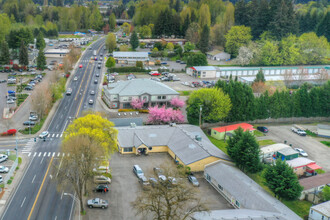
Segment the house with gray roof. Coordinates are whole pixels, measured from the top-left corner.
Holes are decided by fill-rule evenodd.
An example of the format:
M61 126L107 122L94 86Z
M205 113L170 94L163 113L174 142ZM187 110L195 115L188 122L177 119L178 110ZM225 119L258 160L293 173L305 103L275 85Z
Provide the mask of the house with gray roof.
M323 203L322 203L311 207L310 210L308 219L311 220L329 220L330 218L330 201L328 201Z
M121 81L116 83L112 83L105 87L103 99L107 105L111 108L131 108L131 104L130 104L133 99L137 99L144 100L144 108L146 108L157 105L161 106L163 105L167 106L174 97L179 97L179 93L163 83L148 79L133 79L135 80Z
M149 60L149 56L148 52L136 52L130 51L128 52L116 51L114 52L113 53L113 57L116 61L116 63L121 64L136 64L137 61L141 61L145 63L147 63Z
M240 170L236 167L219 162L214 163L206 166L204 170L204 177L234 208L244 210L240 212L228 212L225 219L267 219L271 220L276 219L297 220L295 219L302 219L286 206L267 192L260 186ZM246 210L253 210L257 216L254 218L250 217L251 212L247 212ZM211 218L214 219L223 219L218 214L218 218ZM195 218L198 219L211 219L209 218ZM267 214L263 213L261 212L267 212Z
M208 59L209 59L217 61L225 61L230 60L231 56L231 55L223 51L215 50L211 51L206 53Z
M186 73L191 76L198 78L216 78L217 74L217 68L213 66L194 66L186 69Z
M173 124L169 125L145 126L118 127L118 140L119 152L123 154L147 154L157 152L166 152L173 158L175 162L190 167L192 171L203 171L205 166L206 165L219 160L229 161L230 159L227 155L211 143L210 141L204 133L198 126L190 125L178 125Z

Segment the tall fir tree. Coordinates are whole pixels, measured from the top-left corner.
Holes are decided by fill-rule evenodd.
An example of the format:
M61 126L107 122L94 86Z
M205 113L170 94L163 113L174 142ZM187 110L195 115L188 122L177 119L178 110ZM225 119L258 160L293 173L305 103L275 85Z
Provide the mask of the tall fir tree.
M0 58L0 64L3 65L9 64L10 60L10 55L8 43L6 41L2 41L1 43Z
M257 74L255 79L254 82L265 82L265 77L263 72L261 68L260 69Z
M44 70L47 63L46 62L46 58L44 54L43 50L39 50L38 56L37 59L37 68L43 70Z
M199 44L199 49L200 49L202 53L206 53L209 49L209 44L210 30L208 26L209 25L204 25L203 29L201 33Z
M330 11L327 11L326 15L323 18L319 24L317 25L316 32L318 36L325 36L327 39L329 43L330 39Z
M42 32L39 32L39 33L36 40L36 45L37 49L42 50L44 49L46 45L45 42L44 37Z
M235 15L234 13L235 19L235 24L238 25L245 25L245 26L247 25L246 18L246 4L245 0L240 0L236 2L235 7Z
M190 19L189 14L187 14L185 19L184 20L181 30L181 35L184 36L185 36L186 32L189 27L190 23Z
M260 0L259 4L257 6L256 13L256 17L252 23L253 24L251 28L253 38L255 39L259 38L259 37L263 32L267 30L269 22L269 5L267 0Z
M29 64L28 57L28 50L24 43L24 42L22 39L19 51L19 64L24 65L22 66L27 66Z
M134 51L135 51L135 50L139 45L139 41L136 31L134 30L131 36L130 41L131 46Z

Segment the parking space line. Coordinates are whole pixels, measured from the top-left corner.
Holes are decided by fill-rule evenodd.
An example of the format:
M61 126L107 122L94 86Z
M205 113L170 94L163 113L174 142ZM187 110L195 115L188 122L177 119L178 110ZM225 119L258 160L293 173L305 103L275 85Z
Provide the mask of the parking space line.
M25 196L21 205L21 209L25 201L26 197Z

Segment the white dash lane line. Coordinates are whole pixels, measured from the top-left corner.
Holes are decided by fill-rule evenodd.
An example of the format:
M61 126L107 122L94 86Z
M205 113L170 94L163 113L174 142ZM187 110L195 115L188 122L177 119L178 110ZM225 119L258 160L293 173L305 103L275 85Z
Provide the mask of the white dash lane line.
M21 205L21 209L25 201L26 197L25 196Z
M36 175L34 175L34 177L32 181L32 183L33 183L36 177Z
M43 161L44 157L42 157L42 159L40 163L40 165Z

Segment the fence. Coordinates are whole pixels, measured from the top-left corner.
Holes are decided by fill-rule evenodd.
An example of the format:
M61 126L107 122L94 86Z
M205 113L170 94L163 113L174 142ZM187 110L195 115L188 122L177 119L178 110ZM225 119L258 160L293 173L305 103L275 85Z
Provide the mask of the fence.
M308 118L304 117L293 117L289 118L279 118L275 119L273 118L263 119L259 119L251 121L236 122L232 122L228 123L226 122L208 123L203 123L202 128L208 129L211 128L215 127L224 126L231 124L238 123L260 124L265 124L272 123L276 124L287 123L304 123L321 122L330 121L330 117L312 117Z
M18 157L17 157L13 164L11 168L4 178L4 185L6 185L8 181L13 175L15 171L17 166L18 166Z

